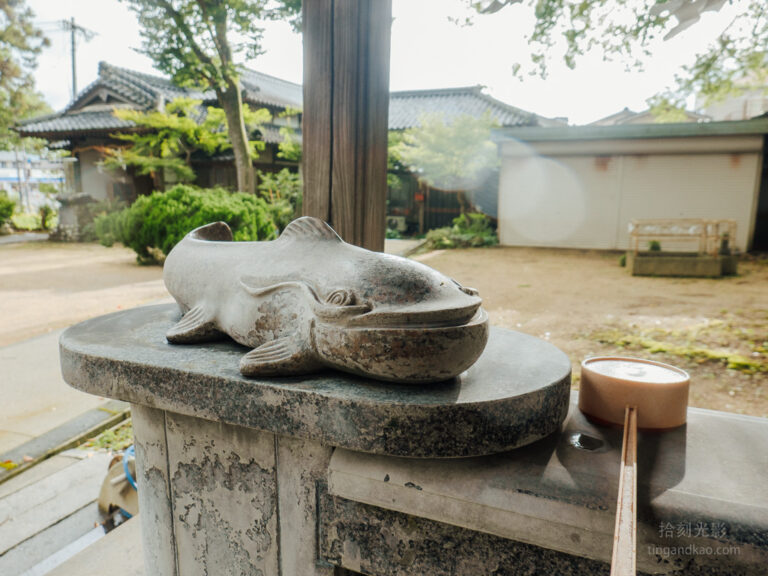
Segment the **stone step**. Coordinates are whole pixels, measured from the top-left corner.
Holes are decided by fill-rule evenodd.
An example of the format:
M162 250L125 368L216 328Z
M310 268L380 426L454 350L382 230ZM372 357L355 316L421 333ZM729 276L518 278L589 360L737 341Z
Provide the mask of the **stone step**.
M6 452L0 454L0 462L10 462L14 466L6 468L0 468L0 485L25 472L50 457L68 449L76 447L91 438L123 421L130 416L129 404L123 402L111 400L104 402L98 406L80 414L58 426Z
M24 573L65 549L97 527L104 533L99 525L102 519L97 509L96 500L111 457L108 453L70 450L52 458L0 485L0 575L11 576Z
M111 576L143 576L144 572L140 524L137 516L117 528L49 573L48 576L103 576L107 574Z

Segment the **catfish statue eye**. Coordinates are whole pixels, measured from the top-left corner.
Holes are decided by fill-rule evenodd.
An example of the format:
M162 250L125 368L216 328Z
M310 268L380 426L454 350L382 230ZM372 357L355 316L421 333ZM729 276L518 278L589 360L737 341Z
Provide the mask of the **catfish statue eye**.
M334 291L327 296L326 301L329 304L337 306L346 306L355 304L355 299L354 295L346 290L340 289Z

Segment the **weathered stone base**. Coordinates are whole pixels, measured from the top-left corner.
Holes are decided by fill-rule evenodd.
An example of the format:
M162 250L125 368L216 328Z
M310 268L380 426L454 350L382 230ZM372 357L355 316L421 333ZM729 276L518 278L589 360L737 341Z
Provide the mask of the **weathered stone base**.
M324 475L330 456L330 449L309 441L280 437L273 434L199 419L135 405L133 409L145 569L146 576L205 575L303 575L331 576L334 568L319 559L316 547L316 483Z
M51 233L49 239L55 242L78 242L80 238L80 234L78 228L74 226L66 226L59 224L57 228Z
M608 575L621 447L621 430L598 427L586 420L573 403L563 430L529 446L498 455L450 460L388 457L330 448L314 442L135 405L133 411L146 576L235 575L325 576L360 573L374 576L508 574ZM768 536L765 492L767 423L761 419L691 409L687 425L663 434L640 433L638 456L638 573L675 576L762 575L768 559Z
M627 266L631 271L632 275L643 276L703 277L718 277L726 275L736 275L738 258L734 255L711 256L692 253L644 252L636 254L631 250L627 254Z
M322 554L331 562L346 569L342 574L360 574L380 576L406 576L419 575L440 576L473 575L511 576L528 575L589 576L609 576L610 564L447 524L330 496L323 491L321 503L320 545ZM760 566L731 565L725 573L723 564L711 565L711 558L703 556L686 562L670 562L661 557L656 558L658 569L649 572L637 571L638 576L648 576L661 573L673 576L748 576L763 573ZM638 549L638 555L647 554L648 550Z
M600 575L609 573L610 566L602 562L578 557L484 533L359 503L324 494L321 503L320 543L322 554L333 563L356 573L393 576L420 575L440 576L457 575L506 575L533 574L569 576Z

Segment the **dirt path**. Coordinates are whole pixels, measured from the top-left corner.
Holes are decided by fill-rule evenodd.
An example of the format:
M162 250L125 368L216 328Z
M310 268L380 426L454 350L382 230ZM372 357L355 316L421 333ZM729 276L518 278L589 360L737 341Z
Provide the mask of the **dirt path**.
M0 246L0 342L0 347L64 327L88 318L157 300L168 296L162 281L162 268L154 266L137 266L133 251L120 247L107 248L93 244L58 244L43 242Z
M768 370L768 344L768 261L740 262L739 277L716 279L694 279L633 277L618 265L618 254L602 252L495 247L488 249L435 252L417 257L427 264L480 291L493 324L518 330L549 340L568 354L572 361L577 384L580 360L589 355L620 354L654 359L675 364L689 370L692 376L690 405L768 417Z

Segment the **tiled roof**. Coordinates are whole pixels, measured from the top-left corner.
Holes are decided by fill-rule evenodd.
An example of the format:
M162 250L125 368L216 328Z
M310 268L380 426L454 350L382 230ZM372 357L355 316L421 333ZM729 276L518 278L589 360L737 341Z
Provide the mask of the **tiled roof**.
M261 140L267 143L272 143L276 144L282 142L283 138L279 131L280 127L273 124L265 124L259 127L259 131L261 135ZM300 130L295 130L298 138L301 139L301 134Z
M133 122L122 120L114 116L111 110L99 110L97 111L86 111L47 116L41 119L33 119L24 123L19 126L19 133L25 136L34 136L38 135L43 137L51 135L73 134L84 132L108 132L118 129L123 129L133 127Z
M52 137L75 133L94 132L106 132L133 126L131 122L120 120L111 115L112 106L105 100L109 96L111 102L117 101L138 109L148 110L175 98L184 96L205 101L216 100L213 92L178 87L165 78L114 66L102 61L99 65L99 77L81 92L78 96L63 112L19 123L19 132L23 135L34 135ZM246 70L241 77L245 100L257 105L273 106L279 108L302 108L302 86L262 73ZM280 139L276 129L264 129L264 140L277 143Z
M401 130L417 126L424 114L442 114L446 121L461 115L480 117L486 112L502 127L537 125L536 115L511 106L484 94L480 85L472 87L392 92L390 97L389 118L389 130Z
M165 78L121 68L102 62L99 66L99 78L81 92L75 100L61 113L20 123L19 132L23 135L37 135L53 138L61 138L73 133L94 132L107 132L132 126L130 122L120 120L111 115L111 109L115 102L140 109L149 110L176 97L185 96L206 101L214 100L213 93L177 87ZM530 126L539 124L540 117L495 99L483 93L481 85L472 87L391 92L389 114L389 130L400 130L417 126L425 113L440 113L448 121L460 115L482 116L486 111L502 127ZM259 72L244 70L241 77L245 101L280 108L290 107L300 109L302 105L302 86ZM264 137L266 142L277 142L281 139L275 130L264 130Z
M285 108L301 109L303 101L303 90L301 85L258 72L245 69L241 75L241 82L245 91L245 99L262 104Z
M178 97L187 97L210 102L215 101L216 97L213 91L178 87L166 78L114 66L102 61L99 65L99 77L92 84L85 88L64 112L76 110L87 104L101 88L114 93L140 108L147 109L155 107L161 102L168 101ZM265 74L245 69L240 77L245 100L257 104L270 106L300 108L302 101L302 86Z
M136 126L133 122L119 119L115 117L111 110L77 112L60 115L54 115L27 123L19 127L19 132L24 136L56 137L56 135L67 134L75 135L79 133L110 133L116 130L127 129ZM261 138L264 142L274 144L282 141L282 137L279 132L280 127L273 124L266 124L260 127Z

